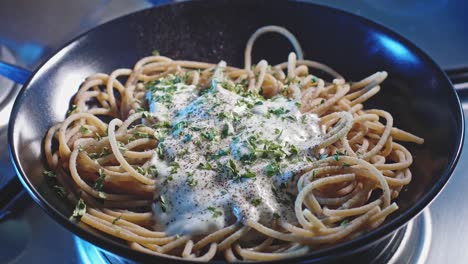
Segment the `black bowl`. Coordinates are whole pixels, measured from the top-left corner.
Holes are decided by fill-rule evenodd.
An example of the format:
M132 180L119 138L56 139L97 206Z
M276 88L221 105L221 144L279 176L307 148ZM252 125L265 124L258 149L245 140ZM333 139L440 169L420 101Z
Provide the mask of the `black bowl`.
M70 100L86 76L98 72L110 72L115 68L132 67L138 59L150 54L155 49L171 58L215 62L223 59L233 65L242 66L245 43L251 34L259 27L270 24L283 26L296 35L303 47L306 58L326 63L350 80L358 80L376 71L385 70L390 74L382 86L381 93L366 104L367 108L375 107L390 111L394 117L396 126L425 138L424 145L405 144L414 155L413 180L401 193L397 200L400 210L395 213L380 227L353 240L337 244L285 262L300 261L312 263L331 259L366 249L397 230L423 210L436 196L447 182L458 159L463 140L464 124L462 110L457 96L445 74L429 57L407 40L391 31L368 20L330 8L300 2L255 0L251 1L222 0L218 1L196 1L163 6L135 13L107 23L82 35L66 45L38 69L22 90L15 103L9 126L9 143L12 159L22 182L34 200L58 222L74 233L100 247L130 259L140 261L169 261L132 250L125 244L91 229L85 229L68 221L73 206L60 199L45 182L41 173L44 168L42 141L48 128L64 119ZM286 40L276 35L265 35L259 39L254 48L254 62L264 57L272 64L285 61L291 48Z

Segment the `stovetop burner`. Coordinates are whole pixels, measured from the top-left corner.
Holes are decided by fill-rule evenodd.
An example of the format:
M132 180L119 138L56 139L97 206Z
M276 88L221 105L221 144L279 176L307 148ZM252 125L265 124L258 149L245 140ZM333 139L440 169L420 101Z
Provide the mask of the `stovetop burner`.
M7 150L7 125L12 107L14 99L19 91L19 87L13 82L1 76L0 77L0 139L0 150ZM10 162L8 155L0 155L0 166L2 174L0 178L0 191L2 188L15 174L11 166L7 166ZM6 46L0 45L0 60L12 64L16 64L16 60L13 54Z
M431 216L428 208L422 214L407 224L407 225L379 243L363 252L357 254L345 259L340 259L328 264L366 263L375 264L381 264L385 263L392 264L400 264L407 263L422 264L426 262L427 257L431 242L432 227L431 224ZM88 242L75 236L74 240L78 254L83 264L132 264L133 262L124 259L101 249Z

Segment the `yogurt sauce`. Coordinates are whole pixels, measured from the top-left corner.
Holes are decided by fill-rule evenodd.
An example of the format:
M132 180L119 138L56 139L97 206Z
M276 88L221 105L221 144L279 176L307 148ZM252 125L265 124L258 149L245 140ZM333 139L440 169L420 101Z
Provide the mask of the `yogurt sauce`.
M250 219L270 226L273 219L280 218L294 220L294 198L297 194L295 172L309 162L313 148L320 140L322 136L318 116L307 113L302 114L299 110L297 102L281 97L266 100L260 96L251 94L240 95L234 91L240 87L223 83L213 83L212 87L201 94L194 86L184 84L180 77L170 76L150 86L147 95L151 113L159 119L156 133L159 143L151 162L157 169L157 188L153 209L157 230L166 232L171 235L180 234L198 235L211 233L235 222Z

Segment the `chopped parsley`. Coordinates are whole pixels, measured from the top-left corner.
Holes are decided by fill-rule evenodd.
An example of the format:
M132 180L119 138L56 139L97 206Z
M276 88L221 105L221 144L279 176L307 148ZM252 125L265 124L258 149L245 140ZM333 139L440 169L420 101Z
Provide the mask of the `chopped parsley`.
M95 139L99 141L103 138L102 137L98 132L95 132Z
M149 138L152 136L147 133L142 132L138 131L137 131L133 134L138 138Z
M126 144L121 143L123 142L118 142L118 147L120 151L126 151L127 149L125 145Z
M297 155L299 152L299 148L298 150L297 146L293 145L290 145L289 151L291 155Z
M157 153L159 158L162 159L164 158L164 154L165 146L163 142L159 142L156 149L156 153Z
M145 110L147 109L140 107L138 109L137 107L137 112L141 113L142 114L141 117L143 118L147 118L151 116L151 113Z
M337 151L336 152L333 156L333 158L335 161L339 161L340 157L341 156L345 155L343 152Z
M120 220L122 215L121 215L117 216L117 217L113 219L112 224L115 225L117 221L119 221Z
M215 160L223 156L225 156L229 154L227 150L221 149L219 150L209 158L212 160Z
M170 175L164 180L163 185L167 185L169 182L173 180L173 179L172 175Z
M187 180L186 181L188 186L190 187L194 187L196 186L198 182L195 179L194 181L193 174L189 174L187 177Z
M180 165L176 162L171 162L170 165L171 169L170 170L171 174L177 173L177 172L180 167Z
M64 198L66 196L66 192L65 188L59 185L54 185L53 188L55 190L59 197L60 197Z
M88 156L92 159L98 159L100 157L99 154L100 153L89 153Z
M254 198L256 199L251 200L251 204L256 207L258 207L262 202L262 200L258 198Z
M275 175L279 173L280 171L279 164L276 162L272 162L265 166L264 170L266 174L266 175L270 177Z
M98 155L101 157L105 156L111 153L110 152L110 151L108 147L103 147L103 148L100 154Z
M198 127L190 127L189 129L193 131L199 131L202 129Z
M46 177L51 178L56 178L56 176L57 176L55 172L50 170L44 170L42 174Z
M224 138L228 137L229 135L229 126L228 124L224 124L221 130L221 137Z
M328 155L326 154L321 154L319 158L319 160L322 160L328 157Z
M158 172L157 171L156 166L154 165L152 165L148 167L146 171L148 173L145 175L149 176L156 177Z
M161 121L163 122L159 122L153 125L153 128L157 129L160 128L169 128L171 127L171 123L168 121Z
M283 115L288 113L291 111L286 109L285 109L282 107L274 109L273 108L269 108L268 111L268 112L277 116Z
M207 162L208 163L200 163L198 166L199 169L208 170L212 170L214 169L212 165L211 164Z
M206 209L212 213L212 217L215 218L219 217L219 216L223 215L222 211L216 209L216 208L209 206L211 207L209 207Z
M216 135L214 129L210 129L209 131L205 131L201 133L201 135L205 140L212 141Z
M249 169L247 168L245 173L244 173L240 175L242 179L243 178L255 178L256 176L256 174Z
M71 108L67 113L67 115L70 115L75 113L79 110L78 109L77 105L73 104L71 107Z
M235 163L233 159L230 159L228 163L228 164L225 165L225 167L227 170L228 174L232 175L233 178L237 177L239 172Z
M346 219L344 220L340 223L341 228L342 227L344 227L348 225L349 224L349 220Z
M96 180L93 187L95 190L100 191L102 190L104 183L104 182L106 175L103 169L99 169L99 176Z
M138 165L135 169L137 172L143 175L147 174L146 173L146 170L143 168L139 166Z
M187 127L188 126L188 122L186 121L182 121L178 123L173 126L172 131L173 135L177 136L178 135L182 132L183 128Z
M315 179L316 177L317 170L313 170L312 173L312 179Z
M70 216L70 220L76 223L78 223L81 219L81 218L86 212L86 205L82 199L79 199L73 212L71 218Z
M186 134L183 140L184 143L186 143L192 140L192 135L190 134Z
M84 135L90 134L91 132L92 131L88 128L84 126L81 126L79 130L80 133Z
M162 212L166 212L167 211L167 207L166 202L164 196L160 195L159 199Z

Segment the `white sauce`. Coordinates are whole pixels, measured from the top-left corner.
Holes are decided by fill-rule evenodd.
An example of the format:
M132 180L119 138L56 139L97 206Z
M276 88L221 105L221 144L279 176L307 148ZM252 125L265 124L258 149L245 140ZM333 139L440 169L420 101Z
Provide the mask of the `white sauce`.
M168 93L169 85L156 85L149 94L150 110L161 120L170 121L172 128L168 129L159 148L161 155L155 154L151 162L158 170L156 199L153 208L156 225L156 230L165 231L169 234L206 234L211 233L237 221L254 220L269 226L274 218L280 217L293 220L294 215L293 208L296 179L293 173L310 161L305 158L322 137L317 115L300 113L295 102L282 97L276 99L264 100L252 96L245 97L225 89L218 85L200 96L194 86L176 83ZM172 94L171 100L165 100L164 95Z

